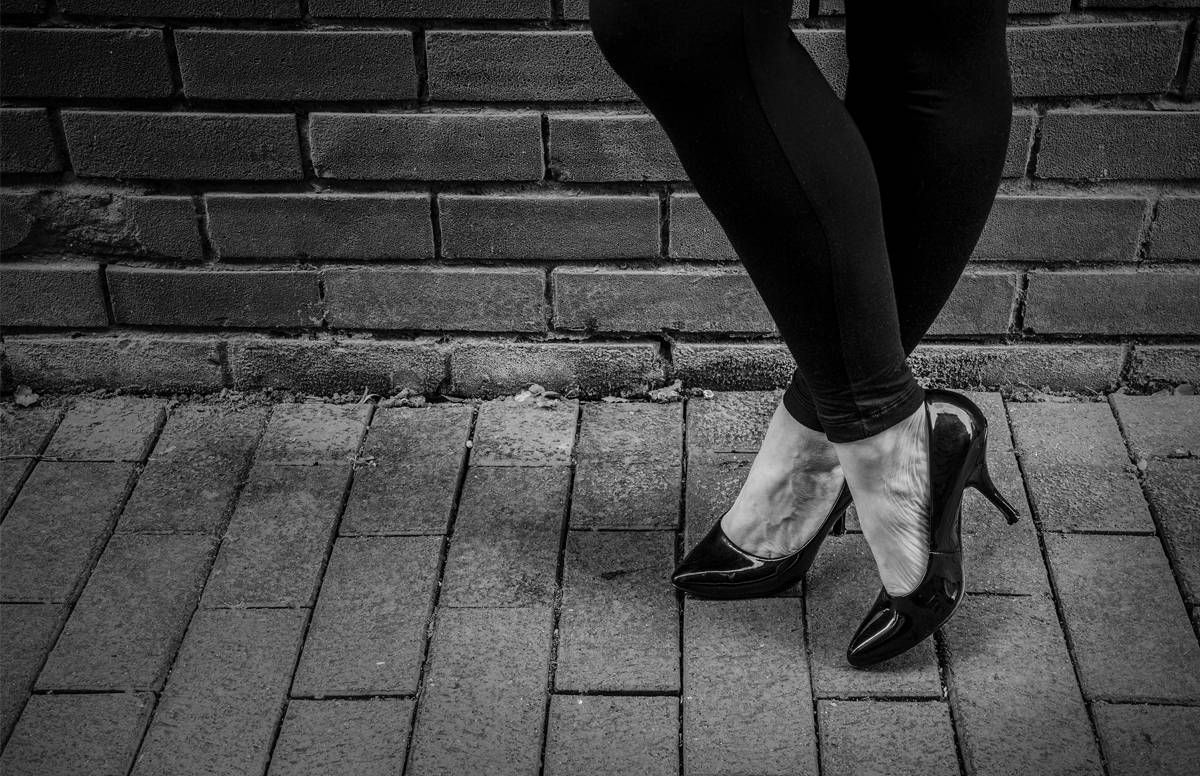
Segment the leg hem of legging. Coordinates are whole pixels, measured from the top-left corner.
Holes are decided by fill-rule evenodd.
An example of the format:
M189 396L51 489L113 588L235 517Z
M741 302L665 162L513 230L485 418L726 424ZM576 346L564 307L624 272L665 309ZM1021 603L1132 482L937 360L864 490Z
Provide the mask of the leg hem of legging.
M787 387L781 399L785 409L795 421L816 432L824 432L824 428L814 408L801 400L798 387L797 389L794 379Z
M830 442L843 443L857 441L874 435L886 430L915 412L925 402L925 390L915 379L907 391L894 401L863 416L843 423L832 423L827 420L822 420L826 435Z

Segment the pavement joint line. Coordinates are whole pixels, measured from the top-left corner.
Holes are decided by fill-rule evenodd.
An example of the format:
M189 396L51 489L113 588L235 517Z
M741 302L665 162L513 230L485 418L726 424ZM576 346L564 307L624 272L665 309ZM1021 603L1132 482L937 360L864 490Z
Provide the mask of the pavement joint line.
M551 609L551 640L546 680L546 697L544 703L538 770L539 776L543 776L545 769L546 751L548 743L548 730L552 698L555 692L557 663L559 658L561 609L563 596L566 547L568 537L578 459L578 447L583 419L583 401L575 403L575 420L569 465L569 474L560 525L560 539L555 574L555 586Z
M36 461L33 466L29 466L17 482L12 494L12 501L2 506L0 513L0 524L6 519L11 507L15 504L18 497L37 464L36 462L41 460L42 454L47 449L54 435L58 430L66 414L65 410L56 409L55 418L48 432L44 436L39 446L36 454L25 456L4 456L5 461L16 458L32 458Z
M479 415L483 405L474 402L471 406L471 414L465 447L456 482L445 533L441 535L442 539L436 573L436 583L433 587L433 596L425 626L420 665L411 714L409 730L400 772L407 772L410 768L412 751L430 657L435 625L439 612L438 608L445 570L465 482L470 470Z
M161 689L153 691L153 699L142 730L130 760L129 771L134 768L155 718L158 708L171 676L175 669L178 654L192 626L211 572L224 541L226 528L235 511L243 490L249 480L257 450L276 405L272 404L267 407L252 444L248 446L241 461L241 470L231 498L225 508L210 556L204 582L201 587L191 614L167 665L167 670L163 678ZM153 443L146 448L147 462L157 446L162 431L174 410L163 413L163 422L156 434ZM133 491L133 486L122 505L116 526ZM171 535L168 533L156 533L152 535ZM141 474L139 470L138 482Z
M1084 692L1074 639L1067 624L1060 597L1059 587L1048 555L1040 513L1033 496L1023 451L1018 445L1008 400L1001 397L1001 402L1013 451L1017 464L1019 477L1034 526L1040 554L1042 559L1056 617L1062 633L1074 675L1076 688L1082 700L1092 735L1093 742L1103 773L1109 776L1111 772L1105 755L1095 716Z
M285 607L307 612L289 674L288 688L284 695L267 750L266 769L270 767L290 703L291 690L295 683L295 675L308 638L317 601L324 583L326 571L339 534L339 530L349 499L350 493L354 483L356 468L352 465L343 484L341 496L317 577L318 582L312 594L310 607ZM368 409L364 424L353 453L354 459L358 459L361 455L377 410L377 403L369 401L350 406L365 405ZM258 443L255 448L257 454ZM263 433L266 429L265 423Z
M1183 602L1196 639L1200 642L1200 621L1191 616L1192 612L1184 592L1184 580L1173 553L1167 542L1162 518L1148 491L1147 484L1148 472L1137 468L1135 476L1155 528L1153 535L1158 537L1161 550L1166 558L1176 586L1176 590ZM1128 458L1136 465L1137 460L1133 452L1133 446L1125 423L1114 400L1107 397L1107 403L1119 430Z
M681 411L680 482L676 525L673 539L674 559L676 566L683 557L687 520L687 503L688 465L689 453L687 431L690 405L686 397L682 402ZM678 642L679 700L677 707L677 758L678 776L684 776L685 738L684 727L685 667L685 646L684 642L685 610L684 597L681 590L673 589L676 605Z
M943 698L930 699L946 703L960 776L967 776L969 772L964 747L963 737L959 729L959 724L956 694L952 692L950 678L952 674L945 636L940 627L934 634L934 646L938 670L938 676Z

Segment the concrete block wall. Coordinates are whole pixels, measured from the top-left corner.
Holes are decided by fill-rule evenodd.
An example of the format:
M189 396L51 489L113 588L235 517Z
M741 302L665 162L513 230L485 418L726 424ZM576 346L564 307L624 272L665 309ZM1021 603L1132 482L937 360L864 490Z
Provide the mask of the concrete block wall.
M0 314L3 385L128 387L156 391L275 387L313 391L418 389L488 397L537 382L586 397L669 383L728 389L783 386L795 365L736 255L686 177L657 122L604 61L589 32L585 0L0 0ZM1097 390L1200 379L1200 0L1011 0L1008 40L1015 96L1006 176L983 237L955 294L911 361L927 383L959 387L1019 385ZM838 0L797 2L792 27L840 95L845 93L844 8Z

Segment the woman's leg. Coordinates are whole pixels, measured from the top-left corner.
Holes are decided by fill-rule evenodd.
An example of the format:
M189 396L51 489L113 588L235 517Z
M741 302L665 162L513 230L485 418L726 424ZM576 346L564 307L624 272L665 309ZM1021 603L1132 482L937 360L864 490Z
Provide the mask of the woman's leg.
M816 421L807 427L779 407L741 493L722 523L729 536L749 551L775 556L799 545L824 518L843 480L830 440L852 441L887 430L922 406L924 393L907 368L900 335L877 182L870 153L850 114L789 27L790 0L590 0L592 31L605 57L662 125L693 184L728 236L776 322L809 388Z
M845 102L871 153L879 183L883 217L903 350L909 355L925 335L953 291L982 232L1000 182L1009 139L1012 94L1005 40L1007 0L928 0L920 5L846 1L848 71ZM816 405L800 369L796 370L782 400L795 419L813 429L822 428Z

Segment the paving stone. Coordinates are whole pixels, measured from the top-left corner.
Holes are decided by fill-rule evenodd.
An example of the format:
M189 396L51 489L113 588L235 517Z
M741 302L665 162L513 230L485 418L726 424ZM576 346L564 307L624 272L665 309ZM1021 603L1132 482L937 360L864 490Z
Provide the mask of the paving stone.
M674 529L679 525L681 470L681 463L643 463L604 460L600 461L582 461L577 464L572 497L570 522L571 528L646 529Z
M441 609L438 614L421 699L418 707L407 776L419 776L485 773L494 776L537 773L541 755L552 620L549 606L518 609Z
M1100 759L1060 625L1050 598L1040 595L1025 597L972 595L965 600L952 621L942 629L949 661L947 676L967 773L1101 774Z
M428 621L432 610L442 541L435 537L337 539L330 559L291 692L296 696L416 694L418 687Z
M47 408L17 408L10 411L6 407L0 414L0 457L19 456L35 456L39 454L58 422L62 414L59 410Z
M472 446L471 466L541 466L566 465L570 463L579 408L578 400L560 399L557 406L542 408L534 406L532 400L519 403L509 398L486 401L480 404Z
M1123 536L1046 536L1046 546L1086 697L1090 700L1195 702L1200 699L1200 650L1158 538Z
M269 463L306 465L344 462L350 460L358 449L370 418L371 406L366 404L342 405L315 403L275 404L256 454L256 463Z
M869 547L861 534L847 534L840 537L827 537L807 577L807 611L814 691L820 698L873 697L940 697L942 692L933 640L929 639L911 650L884 663L867 669L855 669L848 663L845 654L848 643L877 594L882 583Z
M558 696L551 697L545 757L544 776L607 776L612 773L627 776L676 776L679 772L678 733L678 700L673 697Z
M674 534L667 532L570 532L567 537L562 600L559 623L560 636L555 683L555 689L573 691L676 691L679 687L679 630L677 600L669 579L674 563Z
M1134 396L1114 392L1110 397L1135 457L1161 457L1200 456L1200 398L1193 395Z
M465 461L472 411L469 405L450 404L447 408L386 408L377 410L363 448L362 457L372 459L370 465L358 467L340 529L341 535L382 534L442 534L447 530L457 487Z
M467 474L447 558L439 604L451 607L482 606L526 606L550 602L554 596L555 579L570 472L569 467L471 467Z
M219 406L198 405L192 406L183 405L174 409L166 421L150 456L151 460L171 460L179 462L199 458L217 458L225 460L243 460L252 451L268 416L267 407L247 407L232 409Z
M107 461L140 461L144 460L165 417L165 402L162 400L124 396L105 399L76 399L58 427L44 453L45 457L66 460Z
M791 598L770 598L735 601L711 601L685 599L683 679L683 742L684 772L692 776L735 772L769 776L776 774L813 773L817 772L817 747L812 700L803 635L802 602Z
M1200 605L1200 462L1192 460L1159 461L1147 470L1144 482L1148 497L1156 512L1172 565L1182 582L1182 591L1185 601Z
M307 613L301 610L199 610L194 617L132 772L132 776L243 776L263 774L285 699L291 671L299 648Z
M106 547L38 679L38 690L160 690L198 600L216 547L212 537L190 535L114 536Z
M71 600L79 589L110 532L134 472L134 464L93 462L65 463L42 461L33 470L0 528L0 596L6 601L33 602L61 602Z
M137 749L154 705L154 696L149 693L122 693L118 694L100 694L38 695L31 698L0 760L0 769L8 776L90 776L126 773Z
M0 655L4 656L0 664L0 745L6 740L27 700L38 672L52 645L66 611L63 606L46 604L0 604Z
M402 773L414 702L408 699L379 698L366 700L290 701L274 751L268 776L389 776Z
M644 463L678 463L682 453L682 434L683 402L660 404L641 402L613 403L601 402L583 404L576 458L579 463L595 461L618 461Z
M948 708L943 702L860 701L820 700L818 704L822 773L826 776L868 776L872 774L887 776L951 774L957 776L959 770L953 730Z
M1161 776L1188 776L1195 773L1196 764L1200 759L1200 707L1123 705L1097 703L1093 709L1110 776L1141 776L1146 773Z
M223 541L202 600L204 607L245 606L311 606L350 474L349 464L302 467L255 463Z
M716 392L713 399L693 398L688 400L687 417L687 445L690 456L696 453L731 452L757 452L771 418L781 400L783 390L769 391L734 391Z
M15 499L20 487L26 476L33 468L36 463L37 459L33 458L14 458L10 459L0 460L0 514L3 514Z
M1008 408L1034 506L1045 529L1053 531L1094 531L1153 532L1154 527L1111 409L1106 402L1008 402Z
M246 462L216 457L201 457L193 459L151 459L141 474L117 525L117 533L196 533L219 534L224 528L233 510L239 483L246 470Z

